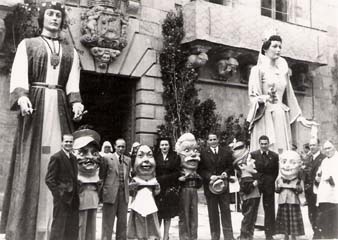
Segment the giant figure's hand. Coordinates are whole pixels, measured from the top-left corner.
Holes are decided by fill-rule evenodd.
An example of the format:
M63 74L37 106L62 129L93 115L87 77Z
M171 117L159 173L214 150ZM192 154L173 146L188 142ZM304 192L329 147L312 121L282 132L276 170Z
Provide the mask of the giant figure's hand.
M82 118L84 107L84 105L83 104L79 102L75 102L74 104L73 102L72 110L74 114L73 120L76 121L80 121Z
M18 99L18 104L20 107L21 112L22 116L29 115L33 113L33 110L31 102L28 97L24 96L23 96Z
M319 124L317 122L308 120L303 117L304 116L299 116L297 119L298 123L299 122L304 126L308 128L312 127L313 126L318 126Z

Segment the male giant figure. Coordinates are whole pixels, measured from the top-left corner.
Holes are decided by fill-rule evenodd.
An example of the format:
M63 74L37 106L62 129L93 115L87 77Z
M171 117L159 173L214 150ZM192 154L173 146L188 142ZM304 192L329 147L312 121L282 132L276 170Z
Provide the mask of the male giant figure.
M221 215L221 219L224 239L229 240L233 240L233 233L230 209L229 205L230 203L230 195L228 190L220 194L214 194L209 189L209 182L217 180L221 176L226 178L225 182L234 171L232 163L232 152L228 149L220 146L218 136L213 133L209 133L207 142L209 147L201 152L201 160L198 171L201 176L202 176L204 188L204 193L206 197L209 219L210 231L212 240L220 240L220 218L219 214Z
M269 149L269 138L263 134L259 139L260 149L255 151L251 152L251 156L255 161L256 168L259 185L258 184L263 200L263 206L265 215L264 220L265 235L267 240L273 239L275 228L275 197L274 199L275 191L275 181L278 175L279 169L279 159L278 154L270 150Z
M115 216L117 218L116 240L126 240L127 215L129 196L129 189L128 180L130 169L130 158L124 154L126 147L126 143L124 139L116 139L114 148L115 147L116 151L111 158L104 157L99 172L99 176L103 183L103 190L102 197L103 201L102 218L102 240L111 240L114 226Z
M12 69L10 83L10 109L22 111L18 118L18 126L14 144L1 216L1 231L6 233L6 240L32 240L41 239L46 240L49 234L52 212L52 196L44 182L47 170L47 165L51 155L60 150L62 135L73 132L72 116L69 107L73 110L75 119L82 115L83 108L79 91L79 61L77 53L71 44L59 38L59 34L65 20L65 7L61 4L55 1L47 3L42 3L39 9L39 26L44 29L39 37L24 39L18 46Z
M316 207L317 195L313 191L315 180L316 174L320 165L322 161L326 156L320 152L319 140L313 137L309 142L310 152L311 150L311 156L309 157L309 161L305 163L304 174L304 187L306 200L307 202L309 219L314 233L312 237L316 240L319 236L318 228L316 223L317 213L317 205Z

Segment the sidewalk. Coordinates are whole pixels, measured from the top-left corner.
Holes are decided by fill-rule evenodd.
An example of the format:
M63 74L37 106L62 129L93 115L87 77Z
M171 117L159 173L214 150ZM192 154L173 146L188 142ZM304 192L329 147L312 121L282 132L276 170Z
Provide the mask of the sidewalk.
M198 240L211 240L210 234L208 217L207 206L203 203L199 203L198 209L199 213L198 219L199 223L198 228ZM232 214L232 224L235 237L239 236L242 217L242 213L232 211L231 216ZM311 239L312 234L312 230L307 216L307 207L302 207L303 220L304 222L306 235L296 239ZM179 240L178 233L178 217L172 219L170 231L170 240ZM100 240L101 234L102 213L100 211L97 215L97 223L96 240ZM265 239L264 231L255 229L254 239L257 240ZM4 234L0 234L0 240L5 240ZM283 239L283 236L277 236L276 234L275 239ZM235 205L231 205L231 209L235 209ZM161 230L162 235L163 234L163 230ZM115 237L112 238L115 239ZM223 239L223 237L220 238Z
M211 239L210 235L208 213L206 204L202 203L199 203L198 210L199 211L198 218L199 223L198 228L198 240L209 240ZM232 211L231 215L232 217L232 224L235 237L239 236L240 232L241 222L242 218L242 214L239 212ZM311 239L312 234L312 230L309 221L307 217L307 207L302 207L303 218L305 229L306 235L296 239ZM170 229L170 240L179 240L178 231L178 217L174 217L172 221ZM102 214L98 212L97 219L97 233L96 231L97 240L100 240L101 230ZM264 231L255 229L254 239L257 240L265 239ZM280 236L276 235L274 239L283 239L284 236ZM232 205L231 208L233 210L235 209L235 205ZM161 234L163 234L163 230L161 228ZM220 238L223 239L223 237ZM222 232L221 235L222 237Z

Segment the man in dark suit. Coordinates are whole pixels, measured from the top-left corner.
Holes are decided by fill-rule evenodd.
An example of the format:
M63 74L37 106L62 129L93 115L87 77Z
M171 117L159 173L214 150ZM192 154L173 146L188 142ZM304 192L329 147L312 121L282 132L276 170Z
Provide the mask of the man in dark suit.
M308 214L311 225L314 233L313 238L316 239L320 237L318 230L317 223L316 225L317 211L318 207L316 206L317 196L313 191L316 174L320 165L322 161L326 156L320 152L319 140L314 138L310 140L309 145L311 153L309 160L305 163L304 174L304 185L305 195L308 206Z
M220 225L219 208L220 212L224 239L229 240L233 239L233 233L230 209L229 205L230 203L230 196L228 188L225 192L219 194L214 194L209 189L209 184L211 180L213 182L223 176L227 182L230 175L234 173L232 162L232 153L229 149L219 146L219 140L217 135L213 133L209 133L207 143L208 147L201 152L201 159L198 170L203 179L204 193L206 198L208 209L209 220L211 236L212 240L220 240Z
M127 216L129 196L129 189L128 180L130 169L130 158L124 154L126 147L126 143L124 139L117 139L115 142L115 147L116 151L111 158L104 157L100 167L99 174L100 179L103 181L103 187L102 198L103 202L102 217L102 240L111 240L114 226L115 216L117 218L116 240L126 240Z
M73 142L73 135L64 135L62 141L62 150L51 156L46 176L45 181L53 196L53 218L50 237L49 240L73 240L78 238L79 226L79 199L77 183L77 166L76 157L72 154Z
M269 150L269 138L263 134L259 139L260 149L255 151L251 152L251 156L255 161L256 168L259 185L258 184L263 200L263 205L265 217L264 216L264 221L265 235L267 240L273 239L275 228L275 197L274 199L275 191L275 181L278 175L279 169L279 159L278 154L274 152Z

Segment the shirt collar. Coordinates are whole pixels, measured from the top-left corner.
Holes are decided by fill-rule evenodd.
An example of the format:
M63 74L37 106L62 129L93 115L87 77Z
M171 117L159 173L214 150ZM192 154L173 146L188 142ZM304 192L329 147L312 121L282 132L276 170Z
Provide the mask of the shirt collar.
M70 153L67 151L63 149L62 149L65 154L66 154L69 159L70 157Z
M265 152L268 156L269 150L265 151L260 150L260 153L263 154Z
M320 152L319 150L314 154L313 155L313 159L317 158L319 156Z

